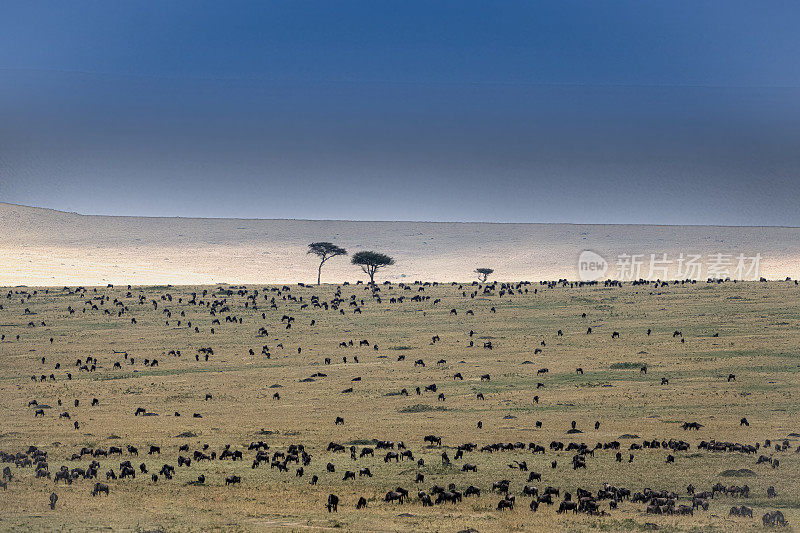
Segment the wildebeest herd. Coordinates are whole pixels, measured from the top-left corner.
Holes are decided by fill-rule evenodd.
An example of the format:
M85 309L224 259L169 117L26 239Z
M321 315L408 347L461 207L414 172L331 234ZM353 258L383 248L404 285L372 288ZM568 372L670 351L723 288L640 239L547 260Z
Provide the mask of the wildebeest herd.
M355 529L451 530L566 529L595 523L612 530L661 527L784 528L797 523L800 504L800 333L800 290L794 282L574 283L563 281L527 283L426 283L265 286L5 288L0 306L0 452L3 506L1 528L51 529L57 525L124 528L149 526L185 529L235 526L245 529L333 526Z

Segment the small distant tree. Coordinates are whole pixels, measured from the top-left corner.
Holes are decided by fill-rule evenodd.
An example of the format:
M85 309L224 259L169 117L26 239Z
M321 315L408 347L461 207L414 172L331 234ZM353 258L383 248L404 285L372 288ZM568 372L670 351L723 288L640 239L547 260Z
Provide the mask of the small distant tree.
M479 275L479 281L484 282L486 282L489 275L491 275L494 271L493 269L489 268L479 268L474 271Z
M387 266L394 265L394 260L390 256L380 253L372 251L360 251L352 255L351 260L352 264L360 266L365 273L370 277L370 284L374 286L374 275L378 269Z
M321 270L324 263L330 258L347 254L347 250L329 242L316 242L308 245L309 249L307 253L316 255L321 259L318 270L318 280L317 284L319 285L321 280Z

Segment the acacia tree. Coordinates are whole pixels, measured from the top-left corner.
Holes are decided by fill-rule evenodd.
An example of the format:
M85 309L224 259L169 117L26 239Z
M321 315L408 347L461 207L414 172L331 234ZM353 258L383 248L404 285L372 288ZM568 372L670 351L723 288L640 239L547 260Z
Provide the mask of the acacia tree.
M316 242L308 245L309 249L307 253L317 255L321 259L318 270L318 280L317 284L319 285L321 280L321 270L324 263L330 258L347 254L347 250L329 242Z
M365 273L370 277L370 284L374 286L374 276L377 270L380 268L394 264L394 260L390 256L380 253L372 251L359 251L352 256L351 261L352 264L360 266Z
M492 274L494 270L490 268L479 268L474 271L479 275L479 280L482 282L486 282L488 276Z

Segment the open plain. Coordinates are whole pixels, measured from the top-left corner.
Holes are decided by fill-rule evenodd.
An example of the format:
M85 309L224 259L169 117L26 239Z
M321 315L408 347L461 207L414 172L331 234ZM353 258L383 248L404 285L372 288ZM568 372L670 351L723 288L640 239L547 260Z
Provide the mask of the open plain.
M636 530L761 530L763 513L780 509L791 527L800 523L800 332L800 288L793 282L626 284L619 286L492 282L486 284L379 284L374 294L367 285L14 287L3 289L0 313L0 451L11 478L1 493L0 529L239 530L343 529L365 531ZM557 512L566 493L579 502L578 488L592 493L579 512ZM694 503L687 486L699 494L719 484L727 490L702 497L690 516L672 511ZM504 479L515 506L504 511L505 488L491 489ZM129 460L137 477L119 479L121 464ZM548 486L560 494L530 510ZM731 507L752 507L753 517L729 516ZM399 487L409 491L402 503L384 500ZM338 512L325 509L330 494L338 496ZM91 495L97 482L107 484L108 494ZM458 501L437 503L439 488ZM674 499L674 503L654 509L654 498ZM64 466L72 483L54 479ZM431 496L433 506L424 505L419 490ZM44 451L48 468L36 475ZM523 494L525 485L538 490L538 497ZM480 489L479 497L464 494L471 485ZM97 479L91 478L91 461L98 461ZM52 511L48 502L52 492L59 497ZM362 496L367 508L355 509ZM683 429L695 421L700 429Z
M800 34L800 2L543 0L534 2L204 1L4 1L0 10L0 532L107 531L135 532L688 533L800 531Z

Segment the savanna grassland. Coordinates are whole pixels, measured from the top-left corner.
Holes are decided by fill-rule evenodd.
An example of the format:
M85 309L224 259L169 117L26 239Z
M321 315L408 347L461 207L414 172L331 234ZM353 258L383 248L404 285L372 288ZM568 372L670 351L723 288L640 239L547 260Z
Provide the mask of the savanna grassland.
M338 528L359 531L647 530L760 530L763 512L780 508L792 527L800 522L800 327L800 288L792 282L579 287L513 283L511 293L500 284L381 285L376 299L366 285L278 286L172 286L3 289L0 306L0 452L26 454L30 445L46 451L50 474L100 461L98 480L77 478L69 485L35 477L35 467L4 462L14 476L0 495L0 530L112 529L117 530L289 530ZM748 498L719 494L691 516L645 514L646 504L623 499L615 510L600 500L601 516L555 512L564 494L581 487L595 494L605 483L639 492L646 488L677 492L679 504L692 505L686 486L705 492L715 484L750 486ZM266 463L251 469L256 452L247 449L252 441L266 441L271 455L300 443L312 459L298 478L294 462L284 473ZM460 491L475 484L482 495L423 508L416 491L452 484ZM611 448L586 456L587 469L572 470L573 451L551 451L550 442L598 444L619 441L622 462ZM349 448L375 447L375 440L403 441L415 460L384 462L385 450L375 450L375 456L351 460ZM521 491L524 485L559 487L562 496L532 513ZM207 445L205 452L242 451L244 460L218 459L177 467L178 455L188 456ZM755 454L697 449L701 440L760 445ZM516 501L514 510L495 510L502 495L491 491L492 482L507 478ZM688 451L628 448L647 439L687 441ZM71 458L85 447L93 450L137 446L138 454ZM137 478L106 481L106 472L130 459ZM411 492L404 504L384 502L384 495L400 486ZM754 518L728 517L730 506L746 504L754 509ZM529 470L541 473L541 482L527 483L528 473L509 466L525 460ZM512 451L480 451L482 446L498 443L524 443ZM151 479L165 463L176 467L173 479ZM324 506L330 493L340 497L338 512L330 514ZM90 496L95 481L109 483L109 495ZM366 467L374 474L343 481L344 473ZM478 447L455 461L456 446L472 442ZM441 436L442 448L422 441L425 435ZM778 467L756 462L761 454L780 461ZM697 432L681 428L684 421L703 424ZM545 454L532 454L529 442L545 446ZM345 446L345 452L326 451L331 441ZM240 475L242 483L225 486L229 475ZM461 472L463 463L475 463L478 472ZM54 511L49 508L50 493L59 495ZM367 509L355 510L361 496L368 500ZM161 446L160 456L146 453L151 445ZM438 392L414 392L435 383ZM773 444L786 441L790 447L778 452ZM446 452L453 463L443 466L441 453ZM580 433L567 434L573 420ZM214 349L207 361L200 348ZM314 306L313 295L328 308ZM778 495L767 498L770 485Z

